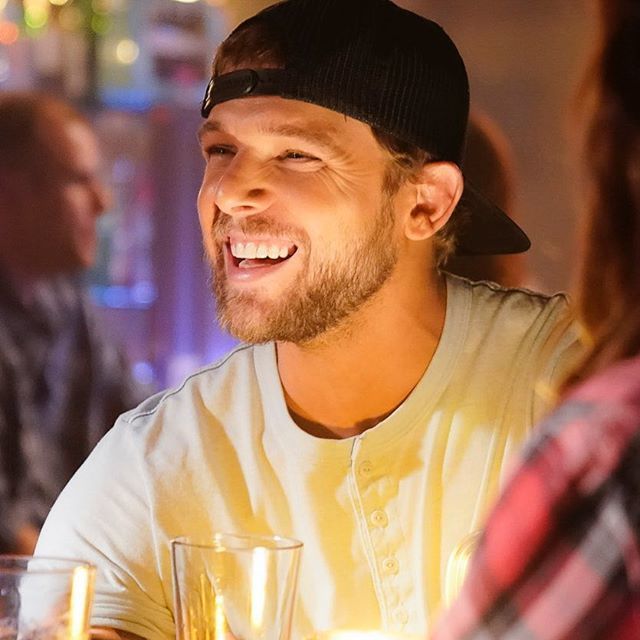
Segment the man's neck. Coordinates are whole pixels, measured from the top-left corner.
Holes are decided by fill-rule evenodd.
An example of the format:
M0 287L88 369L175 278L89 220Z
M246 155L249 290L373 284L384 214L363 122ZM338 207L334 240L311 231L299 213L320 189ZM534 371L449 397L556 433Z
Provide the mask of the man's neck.
M342 438L359 434L376 425L402 403L422 377L437 347L444 324L446 305L446 286L441 276L435 273L429 287L423 285L423 293L417 296L415 290L382 290L347 323L310 344L300 345L281 343L277 344L278 366L288 407L296 423L306 431L319 437Z

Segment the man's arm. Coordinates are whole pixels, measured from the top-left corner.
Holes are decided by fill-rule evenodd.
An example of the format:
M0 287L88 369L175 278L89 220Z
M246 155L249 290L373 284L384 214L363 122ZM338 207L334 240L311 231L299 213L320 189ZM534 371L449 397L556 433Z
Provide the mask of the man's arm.
M148 482L141 460L143 453L137 440L139 433L124 417L105 436L64 489L48 516L41 533L36 550L37 554L80 558L97 566L97 572L91 622L99 628L124 630L142 637L158 640L175 636L174 622L168 602L170 598L170 557L167 543L156 549L154 533L155 521L150 516L153 510L149 503Z

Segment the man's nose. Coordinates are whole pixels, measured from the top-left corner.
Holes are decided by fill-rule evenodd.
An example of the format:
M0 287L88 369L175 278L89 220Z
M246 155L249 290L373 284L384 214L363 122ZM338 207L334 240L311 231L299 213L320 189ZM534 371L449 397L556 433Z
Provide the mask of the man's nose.
M238 153L232 159L219 177L214 189L215 204L222 211L230 215L249 215L264 211L272 204L274 195L271 179L271 170L268 166L256 159Z
M93 201L93 210L96 217L101 216L105 211L109 209L112 203L112 196L111 191L101 179L97 178L92 180L90 187Z

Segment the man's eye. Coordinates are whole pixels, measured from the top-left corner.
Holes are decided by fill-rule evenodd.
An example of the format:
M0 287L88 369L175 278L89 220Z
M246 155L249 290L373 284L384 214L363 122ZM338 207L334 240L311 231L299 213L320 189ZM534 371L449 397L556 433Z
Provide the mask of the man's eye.
M227 146L221 145L213 145L205 148L205 155L208 157L223 157L234 153L233 149Z
M289 150L284 153L281 157L286 160L303 161L318 161L318 158L309 154L302 152L293 150Z

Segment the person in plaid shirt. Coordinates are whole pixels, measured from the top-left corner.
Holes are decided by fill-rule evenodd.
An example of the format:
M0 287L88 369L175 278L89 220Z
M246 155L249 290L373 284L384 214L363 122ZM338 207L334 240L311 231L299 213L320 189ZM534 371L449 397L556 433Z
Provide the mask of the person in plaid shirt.
M640 73L640 0L601 0L602 36L595 69L588 86L595 101L587 138L587 157L594 187L588 212L586 245L583 254L578 306L590 350L566 384L562 403L541 425L488 520L459 597L441 619L433 640L487 640L494 638L517 640L584 640L593 639L622 640L640 638Z

